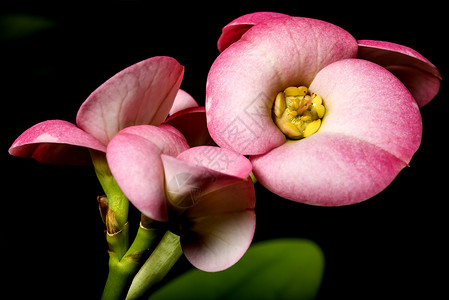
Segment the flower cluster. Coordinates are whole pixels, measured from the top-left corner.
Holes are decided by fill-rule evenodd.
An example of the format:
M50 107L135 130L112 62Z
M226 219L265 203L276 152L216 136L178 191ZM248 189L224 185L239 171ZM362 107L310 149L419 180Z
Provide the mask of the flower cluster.
M81 106L76 117L76 125L62 120L49 120L33 126L18 137L9 150L10 154L20 157L30 157L45 163L81 165L93 165L106 194L108 215L117 228L107 234L119 233L127 223L127 203L128 199L152 223L179 236L181 247L188 260L200 270L219 271L230 267L240 259L251 244L255 229L255 189L250 177L251 172L264 187L284 198L313 205L335 206L353 204L372 197L387 187L404 167L408 166L421 141L422 125L419 108L430 102L439 91L441 76L437 68L415 50L393 43L368 40L357 40L347 31L325 21L266 12L241 16L224 27L218 42L219 55L211 67L207 80L205 107L199 107L194 99L180 88L185 68L171 57L153 57L131 66L115 75L94 91Z
M210 139L206 129L204 108L199 108L191 96L179 89L184 69L175 59L167 57L153 57L129 67L112 77L91 94L81 106L77 115L77 126L63 120L50 120L35 125L18 137L9 150L12 155L33 158L44 163L89 164L93 161L98 173L109 173L98 167L106 157L107 166L124 194L145 216L157 221L175 223L181 237L181 243L186 257L198 268L209 271L219 271L232 265L244 254L251 242L255 227L255 193L252 181L248 180L252 164L243 156L223 148L199 145L208 143ZM201 162L202 157L209 157L211 161ZM190 149L189 142L196 147Z

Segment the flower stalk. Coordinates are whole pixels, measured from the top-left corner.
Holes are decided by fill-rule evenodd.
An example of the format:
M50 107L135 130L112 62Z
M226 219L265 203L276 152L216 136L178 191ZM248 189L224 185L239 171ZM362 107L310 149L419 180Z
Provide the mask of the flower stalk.
M167 231L156 248L136 275L133 280L126 298L127 300L138 299L148 293L156 284L162 280L179 259L183 252L181 248L180 240L179 236Z
M90 150L90 153L97 177L106 195L108 211L106 220L106 224L108 227L108 219L110 227L116 227L114 228L109 228L113 231L120 231L127 222L128 218L129 201L123 193L114 178L110 170L107 162L105 153L93 150Z
M108 300L119 299L123 299L133 277L137 272L150 251L153 250L160 238L160 231L157 229L149 228L145 227L144 222L141 223L135 239L129 248L122 254L110 250L109 253L110 257L109 262L109 272L105 287L103 292L102 299ZM121 249L123 245L115 245L110 243L119 243L124 240L119 237L120 234L127 234L128 230L128 223L126 223L124 227L125 231L120 232L115 235L107 235L108 244L110 248Z

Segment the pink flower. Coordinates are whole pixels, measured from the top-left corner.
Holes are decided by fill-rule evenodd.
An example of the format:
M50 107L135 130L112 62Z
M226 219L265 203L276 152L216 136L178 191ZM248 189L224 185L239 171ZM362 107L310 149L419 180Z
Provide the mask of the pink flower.
M420 54L407 47L391 43L375 41L357 41L346 31L332 24L319 20L288 16L276 13L255 13L240 17L223 28L223 33L218 42L218 48L222 52L213 64L209 73L206 92L206 105L207 123L211 136L217 144L250 156L256 178L271 191L285 198L304 203L333 206L356 203L370 198L384 189L410 161L420 144L422 129L419 107L427 104L438 93L441 76L438 69Z
M168 57L154 57L133 65L123 70L111 78L94 91L81 106L76 117L77 126L69 122L60 120L51 120L40 123L30 128L17 138L9 150L10 154L21 157L31 157L41 162L63 164L85 165L92 164L88 149L106 152L106 146L113 136L122 129L132 125L147 124L158 125L165 121L169 112L173 113L180 109L193 106L192 100L183 90L179 92L174 110L170 111L183 77L184 69L175 59Z
M188 260L199 269L207 271L218 271L228 268L240 259L251 243L255 228L255 193L252 181L248 179L251 169L251 163L244 157L230 150L207 146L190 148L183 135L169 124L163 124L159 127L147 125L128 127L117 134L109 143L107 149L107 159L113 175L124 194L144 215L159 221L168 221L170 229L181 236L181 245Z

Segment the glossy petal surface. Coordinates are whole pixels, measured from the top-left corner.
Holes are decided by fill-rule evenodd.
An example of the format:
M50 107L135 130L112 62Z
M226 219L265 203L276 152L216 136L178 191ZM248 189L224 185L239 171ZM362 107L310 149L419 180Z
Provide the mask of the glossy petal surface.
M208 127L212 137L217 144L223 147L227 147L243 154L259 154L264 153L284 143L286 139L271 119L271 109L276 94L287 87L294 85L309 85L319 70L331 63L346 58L355 57L357 50L357 43L351 35L337 26L318 20L302 18L284 17L279 17L257 25L248 30L242 38L224 51L215 61L209 73L206 94L206 107Z
M58 164L88 165L91 164L90 156L87 148L105 152L107 148L100 142L87 133L77 127L73 124L62 120L48 120L35 125L27 130L18 137L9 150L9 154L20 157L30 157L35 159L40 162Z
M129 126L149 124L158 125L164 121L170 110L182 79L184 69L175 59L168 57L152 57L129 67L118 73L95 90L81 106L78 112L77 121L78 126L99 140L106 145L111 138L122 129Z
M386 68L394 74L404 83L414 96L420 107L424 106L432 100L436 95L440 88L441 75L438 69L426 58L416 51L408 47L394 43L371 40L359 40L359 52L358 57L364 59L374 62Z

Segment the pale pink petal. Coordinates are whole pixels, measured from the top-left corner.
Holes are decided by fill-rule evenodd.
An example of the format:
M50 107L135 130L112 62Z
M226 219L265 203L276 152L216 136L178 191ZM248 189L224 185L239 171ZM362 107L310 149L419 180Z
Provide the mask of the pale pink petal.
M107 150L107 160L112 173L119 186L125 195L135 207L145 215L157 221L166 221L168 217L165 194L164 181L164 170L161 158L161 151L157 146L148 140L135 134L123 133L119 133L109 142Z
M183 90L179 89L169 113L169 115L172 115L180 111L185 109L199 106L192 96Z
M204 167L229 175L245 179L249 176L252 168L250 161L245 157L231 150L217 147L207 146L201 146L197 147L191 148L181 153L178 158L191 163L195 165Z
M255 226L255 214L253 210L245 211L215 216L204 217L192 226L185 236L181 236L181 243L183 251L187 259L197 268L204 271L211 272L221 271L230 267L236 263L245 253L250 245L254 234Z
M416 103L410 93L396 77L377 64L358 59L349 59L336 62L326 67L318 73L310 87L311 92L320 94L327 109L320 129L316 134L299 141L290 141L264 155L251 157L255 176L264 186L282 197L300 202L317 205L345 205L359 202L368 199L383 190L409 162L420 144L422 129L420 114Z
M327 110L319 132L329 132L347 135L365 141L390 153L407 164L420 145L422 130L421 116L417 105L407 88L392 74L377 64L368 61L357 59L347 59L331 64L319 72L310 86L310 91L318 94L322 97Z
M184 69L175 59L168 57L154 57L128 67L111 78L94 91L82 105L78 111L77 120L78 126L95 137L106 145L110 139L123 128L131 126L148 124L159 125L166 119L182 80Z
M184 216L189 219L198 219L205 216L217 215L249 210L253 210L255 208L256 198L254 185L251 180L243 180L243 179L235 182L234 184L225 186L203 195L198 200L193 207L186 211Z
M124 129L119 133L133 134L139 136L148 140L158 147L162 154L163 153L172 156L176 156L186 150L190 148L185 138L182 133L177 130L173 127L167 124L162 124L159 126L146 125L132 126Z
M272 12L257 12L244 15L239 17L228 24L222 29L222 33L218 41L217 46L219 51L222 52L233 43L240 39L243 34L255 25L276 17L284 17L288 15Z
M327 206L338 206L352 204L366 200L377 194L387 187L406 164L390 153L370 143L351 136L340 133L319 132L302 140L288 142L264 155L250 157L253 167L253 172L260 183L274 193L284 198L307 204Z
M186 209L192 207L202 195L235 183L241 181L242 179L238 177L228 175L200 165L194 162L185 161L185 160L166 155L162 155L162 159L164 168L166 192L168 200L174 211L182 212Z
M35 159L40 162L58 164L87 165L91 164L88 148L104 152L106 151L106 147L100 142L90 135L77 127L73 124L62 120L48 120L35 125L27 130L18 137L9 149L9 153L15 156L22 157L30 157Z
M182 133L185 137L188 142L190 147L194 147L202 145L213 145L213 141L211 137L207 128L206 119L205 107L195 107L193 108L185 109L171 116L164 122L174 127Z
M394 43L371 40L359 40L359 52L358 57L364 59L374 62L386 68L398 77L404 83L414 96L420 107L424 106L434 98L440 89L441 74L437 68L426 58L416 51L408 47Z
M355 57L357 52L357 43L351 35L337 26L318 20L302 18L280 17L268 20L253 27L244 34L241 39L221 53L212 66L208 76L208 82L206 90L206 108L208 127L212 137L219 146L230 148L242 154L261 154L284 143L286 138L279 130L272 120L271 113L272 105L276 94L290 85L309 85L316 74L326 65L344 58Z
M185 222L180 224L185 234L181 235L181 244L184 252L188 260L196 267L204 271L214 272L223 270L235 264L243 255L250 245L254 234L256 221L254 212L255 198L255 193L252 181L242 181L236 184L228 186L224 188L205 195L199 199L195 206L188 210L183 217Z

